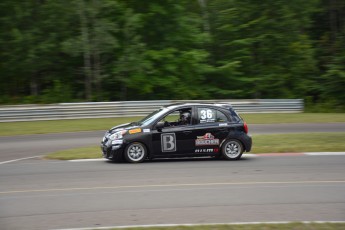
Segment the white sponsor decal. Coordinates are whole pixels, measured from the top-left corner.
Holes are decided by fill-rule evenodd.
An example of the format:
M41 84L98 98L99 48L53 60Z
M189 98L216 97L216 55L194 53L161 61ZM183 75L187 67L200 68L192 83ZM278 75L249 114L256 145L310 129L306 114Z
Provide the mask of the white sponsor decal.
M195 153L202 153L213 152L213 149L197 149L196 148Z
M214 137L211 133L207 133L203 136L198 136L196 140L195 141L195 145L198 146L216 145L219 145L219 139L215 139Z
M143 129L144 134L145 133L149 133L150 131L150 129Z
M113 139L112 144L123 144L123 140L114 140Z
M161 135L161 142L162 152L175 152L176 150L176 138L175 133L166 133Z
M226 123L220 123L219 125L220 127L229 125Z

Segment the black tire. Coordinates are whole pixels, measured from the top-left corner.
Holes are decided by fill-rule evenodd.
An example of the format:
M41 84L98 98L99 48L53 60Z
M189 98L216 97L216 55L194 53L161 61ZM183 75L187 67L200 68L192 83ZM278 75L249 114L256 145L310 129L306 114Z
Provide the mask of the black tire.
M222 147L222 153L223 157L227 160L236 160L240 159L242 155L244 150L243 146L241 142L235 139L230 139L225 142Z
M139 142L135 142L131 143L126 147L124 152L124 156L127 162L132 163L140 163L144 161L147 156L147 150L144 144L143 144Z

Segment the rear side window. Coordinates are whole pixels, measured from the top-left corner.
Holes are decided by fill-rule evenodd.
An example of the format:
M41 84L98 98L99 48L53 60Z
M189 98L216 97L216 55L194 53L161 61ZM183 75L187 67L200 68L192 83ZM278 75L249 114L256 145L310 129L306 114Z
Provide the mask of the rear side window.
M228 119L224 113L222 112L217 110L217 116L216 121L219 122L227 122L228 120Z
M207 108L198 108L198 123L203 123L222 122L227 122L228 120L228 119L224 113L215 109Z
M232 122L238 122L242 120L240 116L235 112L237 111L234 111L234 110L230 108L229 110L230 112Z

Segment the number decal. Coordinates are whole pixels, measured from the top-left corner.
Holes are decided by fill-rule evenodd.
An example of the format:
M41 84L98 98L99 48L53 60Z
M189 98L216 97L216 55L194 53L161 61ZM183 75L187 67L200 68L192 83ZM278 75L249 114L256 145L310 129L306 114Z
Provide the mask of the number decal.
M207 118L209 119L213 118L213 115L212 110L207 110Z
M206 110L201 110L200 113L201 113L201 117L200 115L201 120L205 120L207 116L206 115Z
M207 118L207 119L211 119L213 118L213 114L212 110L208 109L209 110L202 110L200 111L201 115L200 118L203 120Z
M215 112L213 110L209 109L202 109L200 110L199 111L200 119L200 123L211 122L215 122Z

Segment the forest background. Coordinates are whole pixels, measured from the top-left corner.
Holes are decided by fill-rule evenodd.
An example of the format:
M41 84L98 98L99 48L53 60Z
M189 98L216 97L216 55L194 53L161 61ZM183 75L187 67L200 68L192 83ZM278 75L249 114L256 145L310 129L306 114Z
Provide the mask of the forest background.
M65 102L132 100L191 99L200 99L303 98L309 111L345 111L345 1L338 0L177 0L3 0L0 3L0 104L50 103Z

